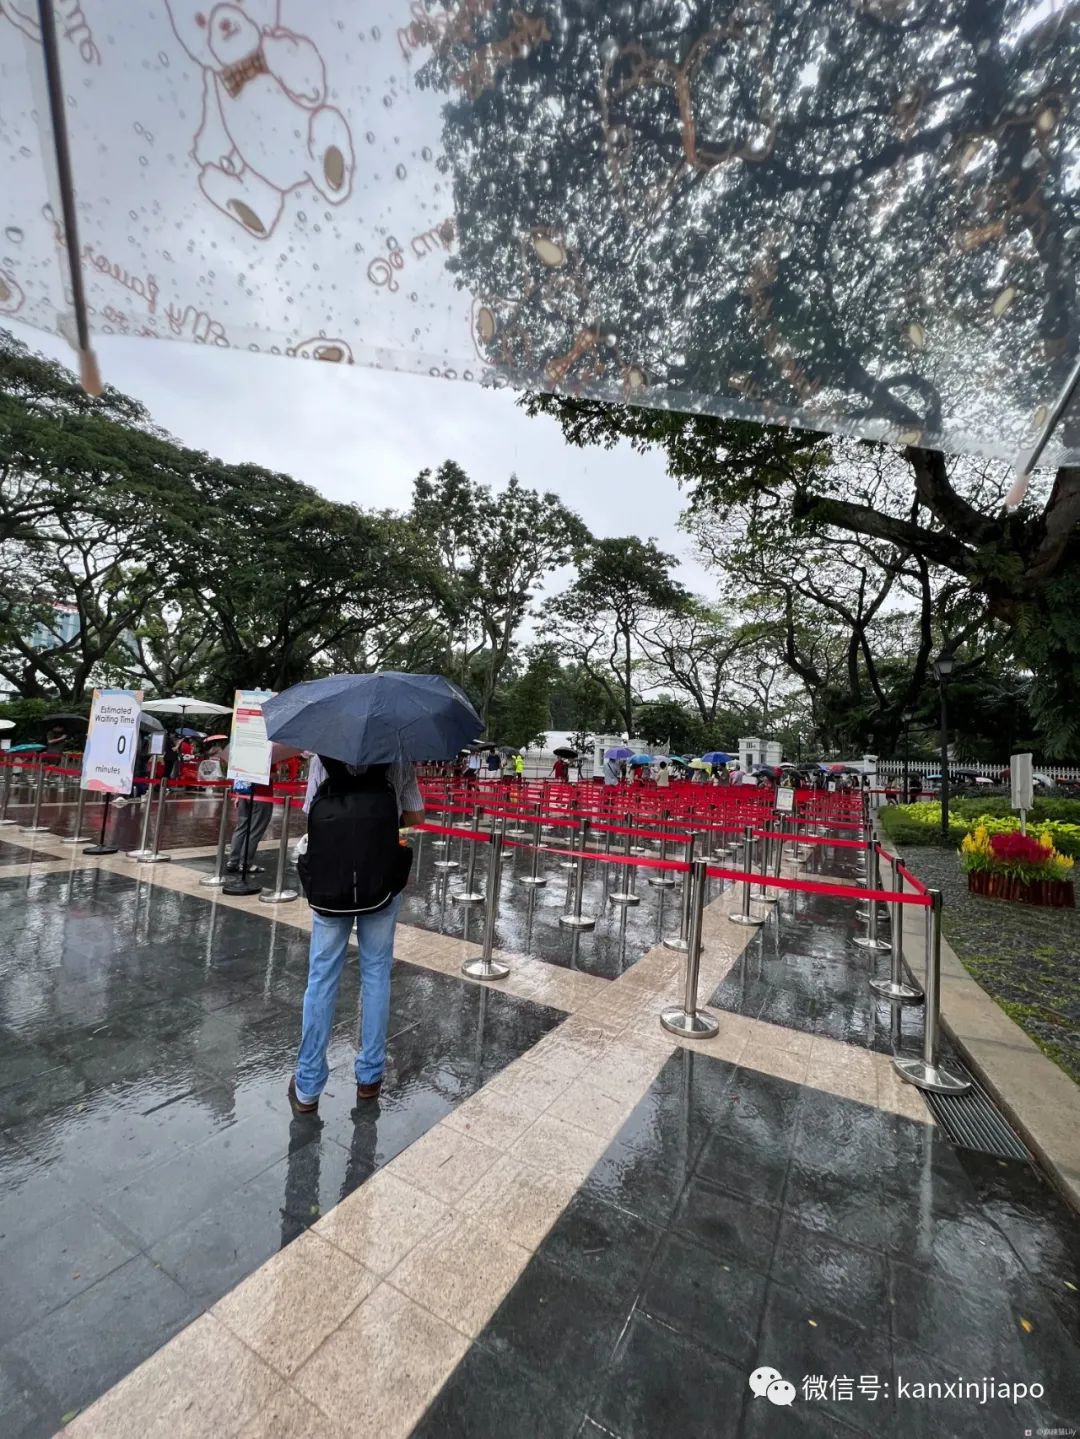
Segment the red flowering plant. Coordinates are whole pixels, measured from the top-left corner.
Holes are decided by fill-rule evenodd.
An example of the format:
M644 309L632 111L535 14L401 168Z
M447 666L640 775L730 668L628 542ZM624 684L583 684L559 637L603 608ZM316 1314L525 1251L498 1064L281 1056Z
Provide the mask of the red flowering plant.
M1016 831L993 834L989 836L989 847L991 867L1018 880L1036 880L1064 877L1062 859L1045 840Z

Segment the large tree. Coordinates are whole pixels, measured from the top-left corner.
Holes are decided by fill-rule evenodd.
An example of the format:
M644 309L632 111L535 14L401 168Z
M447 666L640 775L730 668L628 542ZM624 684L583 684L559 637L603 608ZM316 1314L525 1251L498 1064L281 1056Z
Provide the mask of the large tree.
M548 575L567 562L588 537L586 526L552 493L541 493L522 486L515 475L501 492L473 482L454 461L446 461L436 472L423 471L415 483L410 517L416 532L429 546L434 556L432 597L444 620L447 661L455 656L461 682L475 691L481 717L487 720L493 696L536 591Z
M544 605L544 634L604 691L626 734L632 734L634 710L641 696L636 677L642 661L640 634L646 622L652 624L658 611L676 612L689 600L686 591L673 577L674 558L660 550L654 541L630 537L597 539L577 555L577 577L568 588Z

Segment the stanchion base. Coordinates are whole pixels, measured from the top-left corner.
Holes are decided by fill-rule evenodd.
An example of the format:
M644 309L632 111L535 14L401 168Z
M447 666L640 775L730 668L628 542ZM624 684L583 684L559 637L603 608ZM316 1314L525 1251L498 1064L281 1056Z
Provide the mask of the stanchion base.
M519 883L532 887L538 888L546 886L547 882L546 877L540 876L524 876L519 879Z
M596 921L594 917L569 915L562 915L559 920L560 926L579 930L583 932L595 929Z
M226 876L217 874L202 878L199 882L202 887L222 887L228 882Z
M756 896L754 902L759 905L773 905L779 903L779 896L771 893L764 893Z
M51 828L47 825L34 825L32 826L20 826L20 832L25 833L48 833Z
M171 855L149 851L126 852L126 858L135 860L139 863L152 864L150 863L169 862L171 859Z
M264 891L259 894L260 902L271 904L295 901L299 896L299 892L292 889L284 889L276 892Z
M890 980L870 979L869 984L869 989L880 997L894 1003L907 1004L921 1003L924 999L924 995L922 990L903 983L894 983Z
M744 915L740 913L728 915L730 922L745 926L756 926L766 924L766 916L752 915Z
M648 883L651 887L665 889L670 889L675 887L675 883L674 879L668 876L661 875L648 878Z
M629 906L640 905L640 896L636 893L622 891L609 894L608 898L614 903Z
M887 951L891 948L888 942L876 938L872 939L868 936L857 936L852 939L852 943L858 947L874 951Z
M486 899L486 895L482 893L468 892L462 892L451 895L451 900L456 903L467 905L482 902Z
M62 838L61 843L67 845L75 845L84 844L86 837L78 835Z
M561 861L558 866L560 870L568 871L572 871L576 869L576 861Z
M6 819L0 819L0 826L14 826L18 824L17 820L5 818Z
M494 981L506 978L510 972L510 966L501 962L490 960L485 960L481 957L463 962L460 972L467 977L477 980Z
M686 953L689 949L689 944L688 940L678 937L664 938L662 942L663 947L680 952Z
M689 1038L700 1038L715 1037L719 1031L719 1021L706 1011L699 1010L692 1014L677 1006L662 1011L660 1021L663 1028L672 1033Z
M433 862L433 868L444 871L450 871L460 868L459 862L455 860L437 860Z
M222 893L231 896L243 897L261 894L261 886L256 883L252 883L237 877L230 876L222 887Z
M118 847L103 845L92 845L83 849L83 853L89 855L108 855L119 853Z
M506 831L506 838L521 839L530 837L530 831L522 828L514 828Z
M431 847L435 849L441 850L446 848L448 842L444 839L436 839L431 841Z
M920 1089L935 1093L954 1094L965 1092L972 1087L969 1081L956 1076L939 1066L927 1064L922 1058L893 1058L893 1066L901 1078Z
M864 908L856 911L856 917L863 921L868 921L870 916L868 910ZM888 923L890 919L889 914L883 914L879 909L878 920L879 924L883 922Z

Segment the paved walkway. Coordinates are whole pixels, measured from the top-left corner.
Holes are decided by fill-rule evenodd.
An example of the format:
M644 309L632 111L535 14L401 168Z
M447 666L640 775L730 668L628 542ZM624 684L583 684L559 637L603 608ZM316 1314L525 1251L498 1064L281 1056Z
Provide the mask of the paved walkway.
M471 942L409 926L400 927L389 1079L381 1103L362 1115L352 1108L353 993L343 984L330 1084L318 1121L292 1121L284 1101L304 980L307 909L220 896L186 863L137 868L121 856L94 862L55 841L6 832L0 862L0 913L8 942L0 966L0 1253L6 1298L0 1328L0 1433L120 1436L568 1435L1003 1434L1075 1425L1080 1414L1080 1226L1031 1167L954 1148L915 1091L900 1082L862 1006L842 902L784 897L764 933L728 924L733 894L720 892L706 911L701 994L728 997L763 979L750 1004L727 1004L716 1040L681 1044L660 1030L656 1012L679 991L681 959L659 946L624 952L615 977L511 952L511 980L484 989L457 974ZM1044 1388L1037 1399L918 1398L918 1386L990 1381ZM780 1387L756 1397L749 1376L772 1369ZM845 1022L829 1017L832 980Z

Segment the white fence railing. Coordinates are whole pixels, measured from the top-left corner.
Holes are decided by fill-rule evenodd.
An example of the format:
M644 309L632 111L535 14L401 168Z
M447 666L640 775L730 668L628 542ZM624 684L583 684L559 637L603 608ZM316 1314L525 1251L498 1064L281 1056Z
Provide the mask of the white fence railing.
M1008 775L1008 761L996 763L951 759L949 763L950 776L964 770L998 780L1004 775ZM1033 768L1036 772L1045 774L1053 778L1080 779L1080 766L1034 761ZM940 760L912 760L907 762L908 773L916 775L941 773ZM880 776L896 777L901 776L905 767L902 759L888 759L877 761L877 771Z

